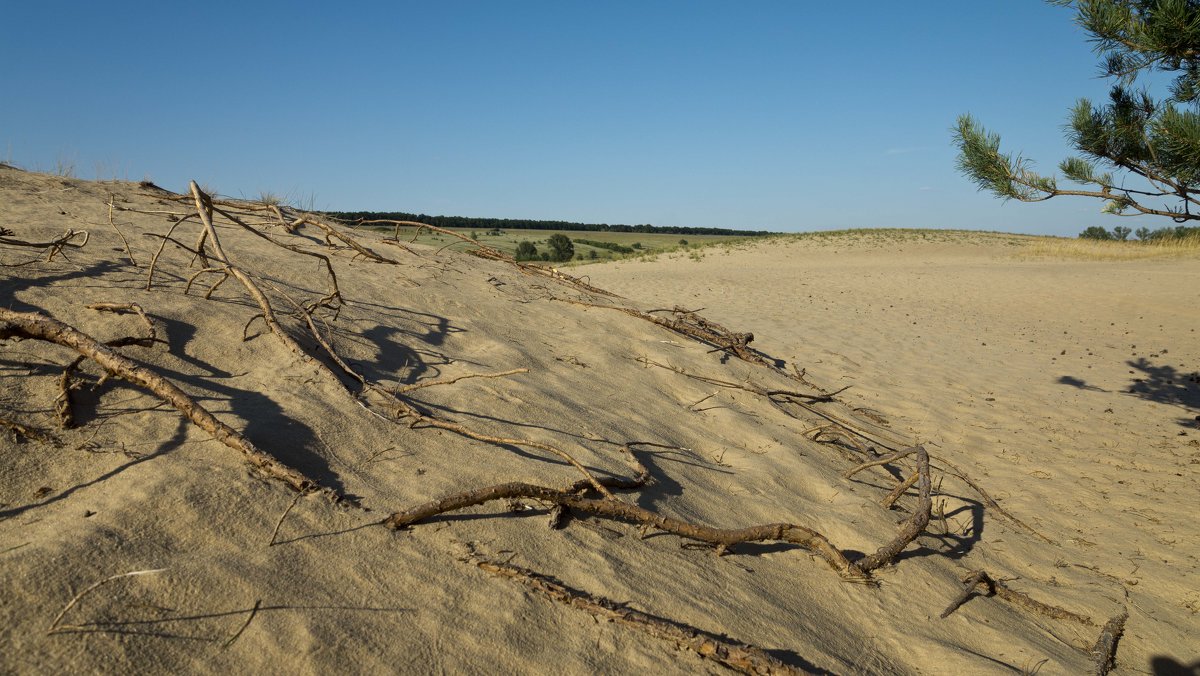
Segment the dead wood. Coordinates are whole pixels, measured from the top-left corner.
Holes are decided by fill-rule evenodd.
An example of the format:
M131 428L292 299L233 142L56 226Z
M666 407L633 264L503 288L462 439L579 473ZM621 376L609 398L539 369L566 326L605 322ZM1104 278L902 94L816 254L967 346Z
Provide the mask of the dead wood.
M249 275L233 264L221 245L211 218L213 205L210 198L202 192L195 182L191 181L189 185L195 201L196 209L204 226L201 241L195 249L203 252L203 235L207 235L221 268L240 282L259 307L265 322L270 330L290 351L306 360L312 359L307 354L286 331L278 321L267 297Z
M889 542L881 547L874 553L855 562L855 567L864 573L868 573L878 568L891 564L898 555L914 540L923 533L930 519L932 506L931 491L931 481L928 454L922 445L917 445L914 449L916 456L918 478L919 503L913 513L903 524L896 536Z
M47 251L46 261L51 261L55 255L61 252L63 248L82 248L88 243L89 233L85 230L78 231L73 229L68 229L65 233L54 240L46 242L30 242L6 236L0 236L0 245L4 245L31 248L43 249ZM83 237L81 241L76 241L79 237Z
M296 253L316 258L322 262L329 277L331 288L324 299L318 304L324 304L336 300L340 302L341 298L340 288L338 284L336 274L329 257L320 253L306 250L296 246L278 240L252 227L244 221L231 213L214 206L214 210L222 214L233 223L240 226L248 232L277 246ZM310 222L302 219L301 222Z
M1106 676L1115 665L1115 655L1118 642L1124 630L1124 625L1128 617L1128 611L1123 611L1120 615L1113 617L1104 625L1098 638L1091 652L1094 662L1096 676Z
M129 359L91 337L51 317L35 313L20 313L0 308L0 339L19 338L40 340L68 347L82 356L93 360L108 372L136 385L146 389L173 406L199 427L227 446L242 453L248 462L269 477L276 479L301 492L321 492L336 500L340 498L331 489L320 488L310 479L298 471L288 467L261 450L234 429L222 422L178 387L153 371Z
M439 380L422 381L401 387L394 388L392 392L398 395L429 387L454 384L462 380L476 378L496 378L519 374L528 373L528 369L524 368L519 368L496 373L485 374L481 373L475 373Z
M722 529L693 524L659 514L612 497L600 498L586 498L570 491L517 482L513 482L466 491L425 503L391 515L383 521L391 529L401 529L437 515L497 500L530 499L561 506L574 512L651 527L689 539L714 545L720 554L738 544L752 542L784 542L797 545L818 555L846 579L860 581L867 579L859 568L853 564L820 533L806 527L788 523L773 523L737 529Z
M919 447L916 446L900 450L888 455L863 463L844 472L842 476L847 479L864 470L871 467L887 464L911 455L917 451Z
M166 569L150 569L133 571L110 576L93 584L76 594L56 616L47 630L47 634L52 634L60 631L79 628L71 625L64 626L60 624L65 615L86 595L103 585L116 580L128 577L160 573Z
M818 531L788 523L775 523L739 529L721 529L688 523L629 504L608 494L598 499L589 498L579 494L580 483L564 490L518 482L495 485L457 493L392 514L384 522L393 529L403 528L436 515L498 500L533 499L581 513L652 527L687 538L715 545L720 553L743 542L780 541L796 544L819 555L846 579L865 580L871 571L890 564L914 540L923 532L929 521L932 505L928 456L922 445L906 450L902 455L917 454L917 475L920 497L917 509L904 523L895 537L872 554L852 563Z
M124 235L116 224L113 218L113 211L115 203L115 195L112 195L108 204L108 219L110 227L117 233L123 244L124 249L131 263L135 267L139 267L134 257L128 242Z
M984 589L984 596L995 596L1014 605L1051 618L1072 621L1088 626L1095 626L1095 622L1090 618L1059 607L1046 604L1036 600L1021 592L1011 589L1004 582L993 577L983 570L970 571L963 579L963 590L939 616L944 619L967 601L976 590L982 585Z
M549 577L525 568L472 555L468 561L488 573L513 580L551 600L588 613L600 620L615 623L676 645L737 672L749 674L798 674L804 672L784 663L757 647L633 609L603 597L572 589Z
M1047 544L1057 544L1057 542L1046 536L1010 513L1002 507L974 480L962 470L942 457L934 457L937 462L949 468L946 472L960 479L979 495L987 506L1014 524L1037 537Z
M36 429L4 418L0 418L0 427L8 430L16 442L23 438L33 441L45 443L57 444L58 440L46 433Z
M919 480L919 472L914 472L908 478L901 482L881 501L881 505L886 509L890 509L895 502L910 488Z

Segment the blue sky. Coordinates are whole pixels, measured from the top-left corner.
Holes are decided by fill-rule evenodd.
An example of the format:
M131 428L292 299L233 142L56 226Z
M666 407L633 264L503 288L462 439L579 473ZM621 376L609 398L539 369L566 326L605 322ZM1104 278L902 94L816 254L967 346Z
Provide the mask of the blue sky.
M823 3L805 1L447 2L327 3L11 2L0 26L0 158L32 170L72 163L79 177L149 179L178 191L192 178L231 196L255 196L266 190L327 209L412 211L433 214L801 231L855 227L936 227L1073 235L1089 225L1166 226L1158 221L1103 216L1098 201L1064 197L1040 204L1002 203L956 174L949 130L958 115L969 111L1048 173L1070 151L1061 134L1069 107L1081 96L1101 100L1109 89L1086 37L1072 22L1072 11L1034 0Z

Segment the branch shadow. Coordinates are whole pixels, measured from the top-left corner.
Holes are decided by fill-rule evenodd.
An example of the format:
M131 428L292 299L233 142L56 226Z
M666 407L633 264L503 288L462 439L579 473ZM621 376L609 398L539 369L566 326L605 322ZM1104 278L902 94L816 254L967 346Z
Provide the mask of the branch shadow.
M136 457L121 465L97 477L66 489L39 502L8 509L0 510L0 519L7 519L24 513L30 510L50 505L63 500L69 497L78 491L98 484L119 474L130 468L161 456L181 446L186 436L188 421L180 416L174 434L161 444L152 452Z
M1126 361L1125 364L1139 373L1139 377L1132 378L1130 385L1119 393L1133 396L1146 401L1180 408L1187 412L1187 417L1179 418L1178 425L1200 429L1200 372L1186 372L1169 365L1155 365L1147 357L1140 357L1135 360ZM1090 384L1083 380L1072 376L1061 376L1057 383L1088 391L1101 392L1114 392Z

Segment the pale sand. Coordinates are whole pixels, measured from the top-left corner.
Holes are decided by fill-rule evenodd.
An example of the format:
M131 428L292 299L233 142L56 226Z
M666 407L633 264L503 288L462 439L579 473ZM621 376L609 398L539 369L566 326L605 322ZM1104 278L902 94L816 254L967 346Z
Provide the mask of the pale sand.
M113 380L95 389L96 366L78 398L79 429L59 430L52 406L67 349L27 341L0 341L0 417L54 434L59 445L0 434L0 672L523 672L719 672L723 668L673 646L559 603L463 562L470 549L553 576L570 586L691 627L755 644L795 667L844 673L1007 673L1039 664L1043 674L1084 672L1099 629L1030 613L994 598L973 598L946 620L938 619L967 570L985 568L1017 590L1103 622L1126 606L1131 614L1117 656L1117 673L1148 673L1155 659L1187 664L1200 659L1197 576L1195 383L1130 372L1131 358L1193 374L1200 356L1197 261L1102 264L1012 261L1006 245L977 242L840 247L770 244L732 254L576 269L640 307L705 306L708 318L757 335L754 345L828 389L854 385L825 409L840 416L884 416L895 431L966 469L1011 512L1056 542L1049 545L977 505L976 496L950 476L941 483L952 539L936 523L870 586L843 582L824 562L794 547L743 544L724 557L659 532L642 539L636 526L581 517L550 531L542 508L516 513L491 503L395 533L374 524L391 512L453 491L510 480L562 486L579 477L554 456L396 424L370 413L312 362L291 354L256 321L243 343L242 328L256 311L239 286L226 281L209 301L183 294L190 254L169 246L148 292L144 268L171 224L163 215L115 214L141 268L132 268L107 220L107 200L139 209L185 210L124 183L91 183L0 169L0 225L33 242L85 227L92 241L53 262L0 268L0 305L49 314L105 340L134 333L137 320L86 310L90 302L137 302L161 324L167 345L122 349L175 382L269 453L373 509L369 513L302 498L270 538L295 493L252 475L242 458L145 392ZM755 394L701 382L637 361L649 359L712 378L787 390L800 384L628 315L549 300L549 296L612 302L496 262L416 246L414 255L373 243L401 265L371 264L339 251L333 258L346 303L333 327L337 350L373 380L392 384L525 367L529 374L422 389L414 397L424 408L487 433L555 443L601 473L629 473L619 456L620 442L651 441L692 449L642 454L654 482L624 499L675 517L726 528L785 520L818 529L844 551L872 552L917 502L911 494L890 512L877 504L893 480L879 469L845 480L849 452L804 437L821 419L796 419ZM233 259L307 302L326 287L315 262L225 226L222 241ZM116 580L83 597L61 621L80 629L48 635L46 630L75 593L111 575L159 567L165 572ZM36 259L34 251L0 245L0 264ZM193 220L176 233L189 246L199 233ZM305 227L303 246L317 251L323 238Z

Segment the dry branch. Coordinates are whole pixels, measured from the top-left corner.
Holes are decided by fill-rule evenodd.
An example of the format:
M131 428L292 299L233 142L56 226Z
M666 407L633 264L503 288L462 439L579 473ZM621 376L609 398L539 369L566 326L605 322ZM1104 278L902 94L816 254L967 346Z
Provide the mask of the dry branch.
M929 521L932 507L931 490L932 485L931 480L928 455L923 446L919 445L912 449L916 454L918 480L919 502L915 511L903 524L896 536L888 543L879 548L876 552L855 562L855 567L865 573L890 564L905 548L923 532Z
M131 264L135 267L139 267L135 260L127 239L115 223L113 216L113 211L115 203L115 195L110 197L108 216L109 226L117 233L123 244L123 246Z
M428 380L393 389L393 393L398 395L421 389L428 387L453 384L465 379L482 378L498 378L517 374L528 373L528 369L524 368L519 368L496 373L485 374L479 373L475 373L439 380Z
M205 227L200 244L196 247L197 251L203 251L203 235L207 235L221 268L239 281L258 305L265 321L272 333L291 351L306 360L311 359L287 332L278 321L267 297L249 275L233 264L221 245L211 218L212 208L211 199L201 191L196 183L192 180L190 187L198 213Z
M83 597L101 586L121 578L160 573L167 569L150 569L148 570L141 570L113 575L103 579L93 584L76 594L56 616L47 631L47 634L52 634L58 631L75 627L69 626L65 627L60 625L62 620L70 609L74 607Z
M859 581L866 579L861 571L853 564L819 532L802 526L788 523L767 524L738 529L722 529L693 524L659 514L614 498L587 498L568 491L518 482L512 482L458 493L392 514L383 522L392 529L400 529L437 515L497 500L530 499L561 506L574 512L653 527L683 537L716 546L719 554L738 544L752 542L784 542L797 545L820 556L844 578Z
M919 480L919 472L914 472L908 478L901 482L881 501L881 505L886 509L890 509L895 502L910 488Z
M1091 652L1094 661L1095 673L1099 676L1106 676L1115 665L1115 655L1118 642L1124 630L1124 625L1129 613L1125 611L1119 615L1112 618L1104 625L1098 638Z
M1095 626L1095 622L1090 618L1056 606L1052 606L1036 600L1023 593L1009 588L1004 582L993 577L983 570L975 570L963 578L963 588L959 594L939 616L943 619L947 617L968 600L978 587L984 586L984 596L996 596L1014 605L1055 619L1068 620L1089 626Z
M222 422L178 387L153 371L125 357L91 337L53 318L35 313L20 313L0 308L0 339L17 338L35 339L68 347L82 356L93 360L108 372L146 389L173 406L199 427L227 446L242 453L250 464L270 477L281 481L300 492L322 492L334 499L340 498L330 489L318 488L314 482L300 472L284 465L257 447L234 429Z
M469 561L485 572L517 581L551 600L589 613L595 618L627 627L656 638L668 641L737 672L749 674L798 674L803 672L780 661L759 648L629 608L606 598L572 589L544 575L510 564L472 556Z
M558 489L518 482L505 483L457 493L392 514L383 523L394 529L400 529L440 514L498 500L533 499L585 514L652 527L686 538L715 545L719 554L738 544L750 542L784 542L795 544L820 556L845 579L859 581L867 580L870 572L893 562L896 556L922 533L929 520L932 505L928 458L923 446L912 449L917 455L920 498L919 505L894 538L873 553L853 563L822 534L810 528L789 523L773 523L737 529L723 529L694 524L656 513L609 496L596 499L580 495L577 484L568 489Z
M59 253L64 247L81 248L88 244L89 234L86 230L78 231L69 228L65 233L56 239L46 242L29 242L6 236L0 236L0 245L16 246L21 247L43 249L47 250L47 261L52 260L55 254ZM82 241L74 241L82 235Z
M1058 544L1053 540L1046 536L1005 510L975 481L959 468L942 457L934 457L937 462L951 468L946 472L960 479L978 494L987 506L1019 527L1034 535L1047 544Z

